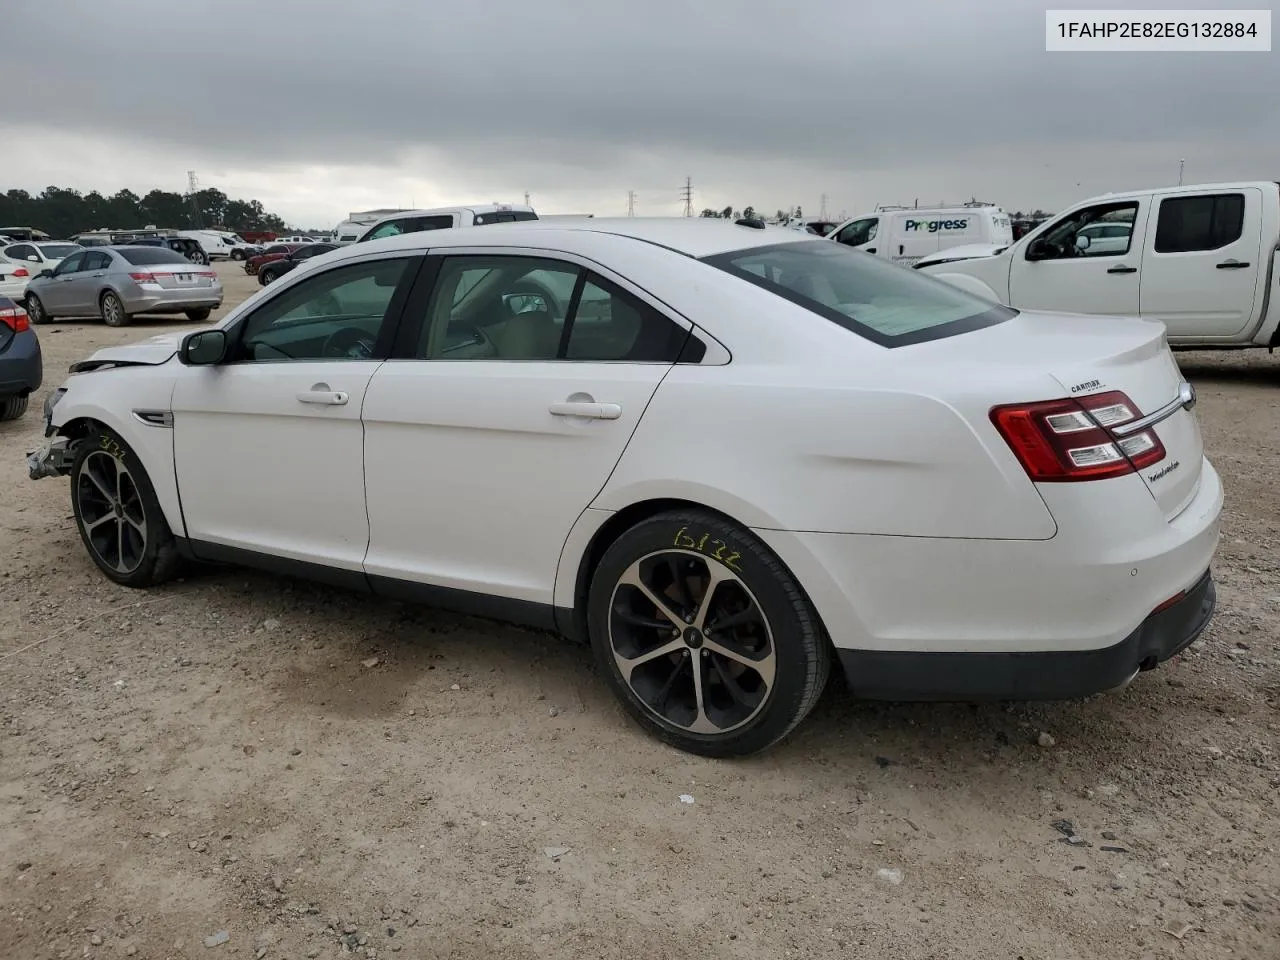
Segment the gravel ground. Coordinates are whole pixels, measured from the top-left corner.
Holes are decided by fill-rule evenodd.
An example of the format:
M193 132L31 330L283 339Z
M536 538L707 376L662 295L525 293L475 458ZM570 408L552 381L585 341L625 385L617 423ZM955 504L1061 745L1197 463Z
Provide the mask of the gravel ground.
M1217 565L1220 611L1211 631L1179 661L1140 678L1124 693L1083 702L1023 705L889 705L852 702L836 681L803 728L776 750L743 762L712 762L672 752L641 734L617 709L582 649L550 636L238 570L199 573L148 594L113 587L94 570L73 529L65 481L28 481L23 456L37 442L40 403L72 361L97 348L184 326L164 318L117 331L89 321L41 327L48 381L23 420L0 426L0 957L173 957L671 957L1132 958L1280 957L1280 670L1280 563L1277 552L1280 361L1264 353L1181 356L1198 389L1207 448L1228 486L1225 531ZM257 289L235 264L222 265L230 303Z

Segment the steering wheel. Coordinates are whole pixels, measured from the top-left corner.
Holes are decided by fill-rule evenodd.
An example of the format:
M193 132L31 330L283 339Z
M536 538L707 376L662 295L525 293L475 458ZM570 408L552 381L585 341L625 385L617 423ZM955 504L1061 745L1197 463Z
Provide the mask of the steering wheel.
M325 341L322 347L322 355L326 357L357 360L372 359L376 344L374 336L359 328L343 328L330 335Z

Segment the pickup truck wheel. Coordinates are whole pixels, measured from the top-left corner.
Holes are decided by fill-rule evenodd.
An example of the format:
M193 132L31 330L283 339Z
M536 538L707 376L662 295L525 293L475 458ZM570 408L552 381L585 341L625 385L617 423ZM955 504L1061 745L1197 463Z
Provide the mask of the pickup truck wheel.
M32 324L42 324L48 322L51 318L48 314L39 298L34 293L27 293L24 304L29 319Z
M70 473L72 507L81 538L93 561L108 578L121 585L137 588L151 587L170 579L178 570L180 555L152 484L136 454L121 437L104 427L94 430L78 444Z
M102 294L100 302L100 310L103 321L109 326L118 327L128 325L130 318L125 311L123 304L117 295L110 290Z
M0 421L8 421L17 419L23 415L28 407L29 397L25 395L0 398Z

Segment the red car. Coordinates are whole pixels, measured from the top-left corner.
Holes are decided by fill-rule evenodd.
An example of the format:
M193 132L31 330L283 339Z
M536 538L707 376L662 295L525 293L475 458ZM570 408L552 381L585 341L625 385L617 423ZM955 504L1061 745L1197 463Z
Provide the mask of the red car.
M281 243L270 245L261 253L247 259L244 264L245 273L255 276L262 265L285 257L306 245L299 243Z

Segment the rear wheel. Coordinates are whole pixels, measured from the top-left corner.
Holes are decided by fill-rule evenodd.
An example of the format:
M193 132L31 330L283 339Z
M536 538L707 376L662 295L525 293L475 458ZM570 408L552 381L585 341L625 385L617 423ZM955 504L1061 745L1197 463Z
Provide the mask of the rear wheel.
M208 259L205 254L204 254L199 251L190 251L187 258L193 263L200 265L207 265Z
M184 312L188 319L194 322L202 322L208 319L212 311L208 308L201 308L199 309L188 310Z
M45 309L41 300L33 293L27 293L25 300L25 308L29 319L32 324L42 324L48 322L51 318Z
M150 480L136 455L123 439L105 427L91 432L78 446L71 470L71 496L74 514L81 537L93 561L108 578L122 585L138 588L153 586L170 579L178 569L180 556Z
M237 249L233 249L229 257L234 261L241 261L245 259L245 254L241 251Z
M118 295L111 291L107 291L102 296L100 302L100 310L103 321L109 326L116 327L127 325L130 321L130 317L125 311L123 304Z
M706 511L681 511L658 515L628 530L609 547L593 575L588 598L589 635L599 665L616 694L639 724L661 739L685 751L712 757L744 756L764 749L785 737L809 713L821 694L830 670L830 647L817 615L795 579L774 554L752 532Z
M269 285L278 277L275 271L269 268L264 268L259 271L259 281L261 285Z
M15 420L24 414L28 406L29 398L26 394L21 396L12 396L5 398L0 398L0 421Z

